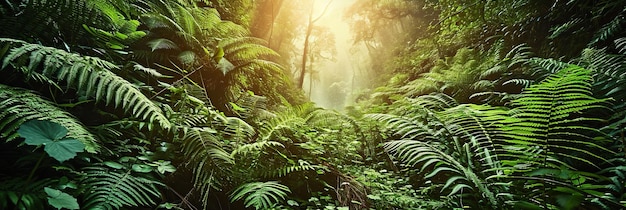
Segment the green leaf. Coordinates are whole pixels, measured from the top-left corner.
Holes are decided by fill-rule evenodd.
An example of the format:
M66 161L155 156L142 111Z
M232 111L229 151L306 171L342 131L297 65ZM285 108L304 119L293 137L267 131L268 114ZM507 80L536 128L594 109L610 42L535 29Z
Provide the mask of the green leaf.
M287 204L290 206L299 206L298 202L297 202L293 200L287 200Z
M148 165L138 164L133 164L132 166L132 170L137 172L144 173L148 173L152 171L152 167Z
M372 200L381 200L382 198L381 197L377 195L372 195L370 194L366 196L368 197L368 198Z
M463 184L457 184L459 185L455 185L455 186L452 190L448 195L449 196L451 196L455 194L459 191L464 188L467 188L471 190L472 189L469 185Z
M232 63L225 58L222 58L217 65L218 70L219 70L225 75L230 71L234 69L235 67Z
M232 102L229 102L229 103L234 111L240 112L242 111L246 111L246 109Z
M80 208L76 198L68 194L58 190L47 187L43 188L48 196L48 204L58 209L66 208L67 209L78 209Z
M53 141L63 138L68 132L66 128L59 124L48 121L32 120L22 124L17 132L20 136L25 138L25 143L29 145L39 146L40 145L44 145Z
M223 48L222 47L218 47L216 50L215 55L214 53L213 58L216 63L220 63L221 59L224 57L225 53Z
M196 54L192 51L183 51L178 55L178 59L181 63L189 65L194 64L192 63L196 61Z
M151 41L147 43L153 53L155 50L166 49L178 49L178 47L175 43L170 40L164 38L160 38Z
M160 160L152 163L148 163L148 165L153 167L157 167L157 171L162 174L165 174L165 172L175 172L176 170L177 169L173 166L172 166L170 161L166 161Z
M246 207L254 206L256 210L257 209L267 209L271 207L280 202L280 200L284 200L287 194L291 192L287 186L280 184L276 181L270 181L266 182L257 182L247 183L240 186L236 189L233 192L230 196L230 200L234 202L235 201L243 199Z
M46 144L44 150L52 157L59 161L59 162L63 162L72 158L76 156L78 152L83 152L85 147L83 143L75 139L66 138L59 141L50 142Z
M583 195L579 194L568 195L566 194L556 195L556 202L560 205L560 209L570 210L571 209L575 209L580 206L580 205L583 200Z
M111 161L108 161L104 162L105 165L114 169L121 169L125 167L121 164L114 162Z
M162 174L165 174L165 172L175 172L176 170L176 168L174 166L170 165L161 165L157 167L157 171Z

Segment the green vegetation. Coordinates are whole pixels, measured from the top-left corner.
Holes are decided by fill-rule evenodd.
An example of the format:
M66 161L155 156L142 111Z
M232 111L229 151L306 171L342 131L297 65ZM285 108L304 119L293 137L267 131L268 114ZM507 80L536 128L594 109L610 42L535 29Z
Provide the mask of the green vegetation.
M0 151L0 209L437 209L626 209L626 140L624 136L626 117L626 1L604 0L537 1L527 0L492 1L444 0L355 0L343 14L352 26L354 52L355 60L366 60L351 80L366 82L338 95L349 95L351 102L341 111L320 108L306 97L321 79L323 62L340 60L332 30L323 26L325 13L307 10L315 1L255 0L7 0L0 3Z

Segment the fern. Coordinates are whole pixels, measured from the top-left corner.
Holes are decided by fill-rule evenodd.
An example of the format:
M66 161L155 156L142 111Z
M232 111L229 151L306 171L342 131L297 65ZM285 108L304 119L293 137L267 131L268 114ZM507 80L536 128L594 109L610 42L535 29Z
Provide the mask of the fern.
M234 163L231 157L221 146L220 138L217 134L216 130L208 128L191 127L193 128L182 128L180 131L183 138L179 138L182 142L182 150L186 160L189 161L185 165L191 168L194 175L193 178L194 184L199 192L201 193L203 205L208 205L210 189L215 188L217 189L221 184L221 180L227 177L223 177L229 170L229 166Z
M621 32L622 30L622 26L624 23L624 17L622 14L618 15L612 20L604 25L596 32L595 33L592 39L589 43L588 46L592 46L598 43L599 42L604 41ZM624 12L623 10L622 13Z
M306 120L301 117L313 109L311 104L306 104L301 106L290 108L276 114L276 116L266 120L258 129L259 135L262 140L270 140L277 137L284 136L289 136L289 132L291 132L293 128L298 128L303 126L306 124Z
M626 95L623 90L626 83L626 56L609 54L601 50L589 49L585 49L579 59L575 60L580 65L585 67L593 71L593 75L594 81L592 89L595 96L599 98L610 98L619 103L614 103L612 107L615 113L611 116L611 124L602 129L615 137L617 137L620 131L620 127L626 117L625 104L620 102L626 99Z
M241 186L234 190L230 197L231 201L237 201L243 199L246 208L252 206L256 209L268 209L273 207L282 200L284 200L287 194L291 192L288 187L279 183L275 181L269 181L267 182L257 182L247 183Z
M501 155L503 169L525 180L525 186L529 188L532 193L525 195L522 200L528 199L527 205L534 203L538 205L545 203L556 204L554 200L544 196L549 193L559 195L553 197L566 197L580 201L584 197L576 197L582 188L573 186L578 182L572 184L571 177L585 177L590 180L593 176L579 170L588 166L600 168L600 164L607 162L606 155L614 154L611 150L599 145L599 141L593 139L601 134L594 128L580 125L599 121L600 119L585 117L583 113L592 109L605 109L608 99L597 99L592 97L591 86L591 71L574 65L569 66L549 76L543 81L524 90L522 97L513 101L515 109L511 110L511 119L507 120L502 128L504 132L502 148L506 150L506 155ZM582 192L587 195L597 195L597 191L583 188Z
M556 27L553 27L549 30L553 33L547 38L549 39L553 39L557 38L563 34L569 31L573 28L581 27L579 26L583 21L583 20L579 18L577 18L572 20L571 20L560 25Z
M441 192L447 191L449 196L461 199L466 196L479 195L478 199L483 201L493 208L501 205L503 201L506 194L497 194L506 184L496 180L502 173L496 145L501 135L500 127L496 125L504 118L505 111L487 106L465 105L459 105L448 96L441 94L433 94L409 100L411 106L406 109L399 110L400 115L384 114L371 114L367 116L385 123L387 128L394 132L393 136L399 137L401 139L385 143L385 149L391 154L409 167L418 167L424 174L424 178L431 178L437 176L444 176L448 178L443 184L438 186Z
M290 164L292 165L287 165L283 166L273 169L269 170L265 170L261 172L261 176L267 178L272 178L283 177L294 172L305 171L314 171L321 168L321 167L317 165L313 165L306 161L300 159L297 164L295 163Z
M275 148L280 147L284 148L285 146L281 143L273 141L257 141L259 142L250 143L239 146L231 152L231 156L234 157L238 155L247 155L255 153L261 152L269 148Z
M594 108L606 108L607 99L596 99L591 96L591 81L590 71L577 66L572 65L548 77L541 83L527 88L523 93L522 97L512 102L517 108L512 111L512 117L517 119L503 129L511 133L506 136L510 138L507 142L516 146L509 147L511 153L520 154L520 160L525 160L530 163L542 163L542 167L558 167L563 164L556 159L548 158L547 156L555 155L561 158L571 158L594 166L598 165L580 156L569 155L569 152L581 153L589 158L596 158L600 160L605 159L585 148L589 147L607 151L595 143L590 141L593 137L588 135L598 131L592 128L572 125L573 122L580 123L596 121L600 119L578 117L573 119L569 116ZM537 155L524 154L525 148L534 148L543 148L541 159L537 159ZM557 152L551 150L557 148L565 151Z
M111 70L117 70L117 66L109 62L94 57L82 56L54 48L46 47L36 44L30 44L22 41L10 39L0 39L3 44L16 45L22 45L14 48L4 57L2 66L5 70L9 65L23 72L29 78L36 72L51 79L56 80L64 81L67 86L66 90L73 88L83 95L95 98L96 102L104 102L106 105L113 104L117 107L121 107L126 112L137 118L153 122L157 122L162 128L170 128L170 123L167 118L163 115L160 109L133 85L124 79L114 74Z
M2 14L3 19L0 23L0 27L12 29L2 31L2 37L8 37L28 40L49 45L57 44L60 47L69 48L89 42L84 38L89 37L83 28L83 24L94 26L99 28L110 29L112 26L105 15L91 1L81 0L20 0L11 2L15 3L19 2L20 7L13 7L17 9L8 14ZM31 36L34 34L38 36Z
M10 206L14 206L18 203L18 199L21 194L21 202L17 209L46 209L44 205L46 197L45 198L43 191L45 187L53 185L57 180L47 178L41 179L31 182L27 182L24 177L16 177L12 178L0 177L0 208L5 209L9 209Z
M264 41L249 37L241 37L237 38L228 39L220 41L219 47L223 48L226 58L230 61L237 66L248 63L257 59L264 59L280 57L276 52L269 48L263 46Z
M265 97L256 95L250 91L246 93L241 93L237 100L231 104L231 108L235 114L236 114L242 119L247 120L254 117L261 117L261 118L273 115L271 112L267 111L268 107L267 108L267 103L268 99ZM240 109L235 109L234 105L240 107Z
M396 140L385 145L386 150L395 155L401 160L412 166L414 166L419 163L423 164L421 170L435 165L435 169L425 175L426 179L445 173L452 174L447 180L440 191L450 190L448 196L459 194L465 189L479 193L493 208L498 206L494 192L490 190L481 177L463 162L459 161L459 159L448 154L441 149L437 143L429 143L411 140ZM467 151L455 151L471 154L468 148L468 143L463 146Z
M154 205L156 204L154 199L159 197L161 194L157 187L164 185L159 182L133 174L131 170L126 171L118 170L102 165L96 163L96 165L83 168L80 174L82 178L79 183L83 190L84 199L82 207L86 209L119 209L125 207L138 207Z
M10 141L18 137L16 131L19 126L23 123L30 120L47 120L61 124L69 130L68 137L80 140L85 146L85 150L91 153L95 153L99 151L100 146L94 135L89 132L75 117L59 108L51 102L40 97L32 92L26 90L7 86L0 84L0 137L5 138Z

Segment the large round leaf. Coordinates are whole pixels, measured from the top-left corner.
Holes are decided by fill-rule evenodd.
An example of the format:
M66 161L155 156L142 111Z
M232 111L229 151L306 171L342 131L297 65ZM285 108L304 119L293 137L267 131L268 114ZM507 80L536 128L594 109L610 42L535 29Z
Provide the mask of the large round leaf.
M25 143L29 145L34 145L36 146L43 145L62 138L68 133L67 129L61 125L50 121L31 120L26 122L22 124L18 130L18 134L25 139Z
M61 162L68 160L76 156L78 152L83 152L84 148L85 147L83 143L75 139L71 139L67 138L68 139L64 139L57 141L51 142L46 144L44 150L52 157Z
M83 152L85 147L83 143L75 139L64 138L68 132L66 128L59 124L53 122L47 121L31 120L21 125L18 131L19 135L25 138L25 143L29 145L33 145L37 146L44 145L44 149L48 155L61 162L75 157L78 152Z
M57 209L63 209L61 208L70 209L79 209L79 205L76 198L68 194L53 188L45 187L44 190L48 196L48 203L52 206Z

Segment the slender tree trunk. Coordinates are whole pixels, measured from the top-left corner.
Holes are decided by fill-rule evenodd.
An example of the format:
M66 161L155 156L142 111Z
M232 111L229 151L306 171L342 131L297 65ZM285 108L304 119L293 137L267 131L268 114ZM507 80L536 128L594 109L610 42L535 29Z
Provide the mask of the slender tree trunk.
M332 2L333 1L329 1L320 15L314 19L313 20L313 16L315 1L313 1L311 5L310 13L309 15L307 29L305 37L305 41L304 45L302 62L300 75L298 85L299 89L303 89L304 75L305 77L307 59L309 48L309 41L311 33L313 28L313 24L321 18L327 10Z
M298 86L301 90L302 89L304 80L304 78L306 71L306 65L308 56L309 40L313 27L313 19L314 3L315 3L313 0L310 11L307 28L305 36L305 40L304 44L303 55L300 74Z
M272 3L272 22L270 28L269 36L267 40L268 42L268 47L271 48L274 29L275 26L274 25L279 12L281 7L282 7L283 0L278 0L278 2L276 5L274 0L272 0L271 5Z
M309 67L309 68L311 71L309 73L310 77L309 78L309 99L311 99L312 92L313 80L313 72L314 56L310 56Z
M274 24L282 6L284 0L267 0L258 3L255 16L251 25L251 31L253 36L269 40L271 39L272 32L273 30Z

